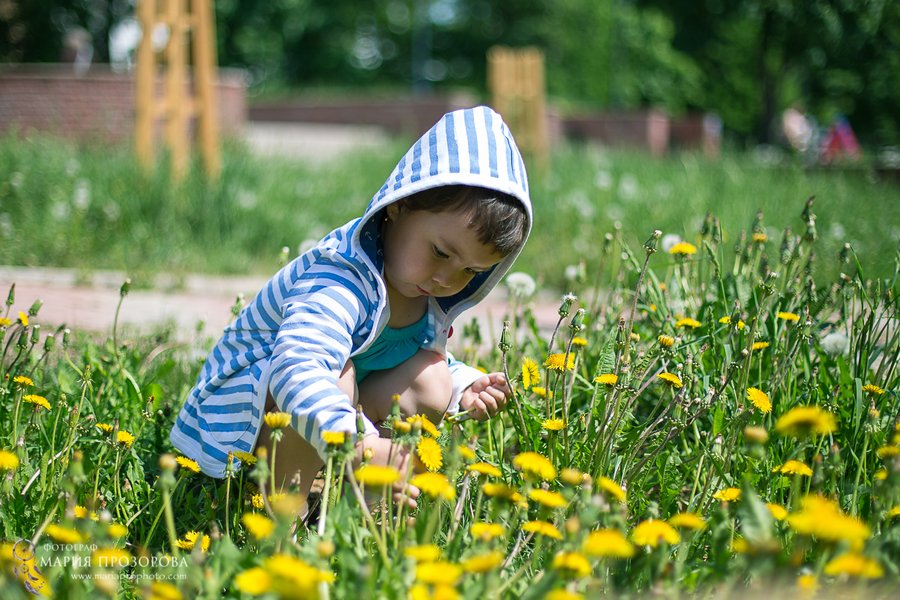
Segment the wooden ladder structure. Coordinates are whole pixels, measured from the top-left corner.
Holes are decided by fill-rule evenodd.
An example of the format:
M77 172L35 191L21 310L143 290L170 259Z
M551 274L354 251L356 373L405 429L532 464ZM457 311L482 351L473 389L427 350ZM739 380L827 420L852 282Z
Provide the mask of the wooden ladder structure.
M157 121L164 121L164 137L170 153L172 177L176 180L183 179L189 168L192 118L196 120L197 136L205 171L212 178L218 177L220 169L217 114L214 83L216 64L215 33L212 0L139 0L137 7L138 18L143 34L138 48L136 62L136 111L135 138L137 158L147 168L152 168L155 159L154 134ZM161 31L167 32L166 44L162 52L156 53L153 38ZM163 93L157 94L157 76L159 72ZM193 58L193 69L188 69L189 57Z
M515 49L502 46L495 46L489 49L487 57L488 83L492 105L508 124L523 155L533 161L534 165L541 169L546 168L549 158L549 145L546 109L545 72L543 53L538 48L528 47Z

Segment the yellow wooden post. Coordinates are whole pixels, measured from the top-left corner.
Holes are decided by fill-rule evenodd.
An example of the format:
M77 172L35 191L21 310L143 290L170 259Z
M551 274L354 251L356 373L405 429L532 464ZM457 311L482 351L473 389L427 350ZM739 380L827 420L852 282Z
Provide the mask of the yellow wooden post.
M136 63L135 102L136 117L135 124L135 149L139 162L146 168L150 168L153 163L153 127L155 120L154 108L156 69L152 37L149 33L153 24L156 20L157 7L155 0L141 0L137 6L138 16L144 32L138 46Z
M546 116L544 61L542 52L536 48L513 49L500 46L495 46L488 50L488 84L494 108L502 115L509 125L523 154L539 168L546 167L549 157L549 146Z
M171 166L174 177L180 180L186 174L188 166L188 139L185 89L187 73L186 68L186 36L184 0L167 0L166 21L169 27L169 38L165 53L167 65L164 110L166 121L166 138L171 155Z
M220 170L220 161L218 143L218 119L214 86L214 78L216 64L215 27L211 0L193 0L193 12L195 19L194 55L196 110L201 153L207 173L213 177L217 177Z
M191 119L196 118L199 144L207 174L215 178L221 169L218 148L218 124L215 93L215 80L216 58L212 0L163 0L161 8L155 0L139 0L137 10L143 34L137 56L135 141L137 154L141 163L147 167L152 166L154 157L153 140L156 122L160 120L164 121L164 138L169 150L172 178L179 181L186 175L190 164ZM158 25L164 25L168 31L168 38L162 56L158 57L153 46L152 35ZM162 81L162 94L157 94L157 61L160 57L165 66ZM193 59L193 69L188 73L189 59ZM193 52L188 51L189 42Z

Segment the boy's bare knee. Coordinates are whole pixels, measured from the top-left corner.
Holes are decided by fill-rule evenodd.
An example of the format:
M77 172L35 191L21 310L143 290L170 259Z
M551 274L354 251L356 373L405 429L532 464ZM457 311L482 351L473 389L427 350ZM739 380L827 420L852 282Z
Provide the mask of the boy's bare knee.
M418 363L417 374L412 381L411 387L416 405L415 412L424 414L433 420L439 420L447 409L449 405L452 393L452 378L445 358L435 352L420 350L414 358Z

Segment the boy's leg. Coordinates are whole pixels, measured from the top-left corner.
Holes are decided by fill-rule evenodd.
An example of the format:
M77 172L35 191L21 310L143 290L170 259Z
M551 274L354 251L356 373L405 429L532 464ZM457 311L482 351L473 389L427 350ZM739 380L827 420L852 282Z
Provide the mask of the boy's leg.
M415 355L395 368L371 373L359 385L359 400L365 414L374 424L379 425L389 417L393 395L400 394L400 412L405 415L423 414L436 424L440 422L450 403L452 392L452 381L446 358L437 353L428 350L420 349Z
M270 490L271 493L287 490L296 477L299 477L299 492L305 499L309 494L310 488L323 463L312 445L302 438L295 429L289 426L283 430L282 439L278 442L275 457L275 464L269 464L274 470L276 490ZM352 361L348 361L338 381L338 387L356 404L358 396L355 379L355 371ZM263 446L267 448L270 461L272 456L271 430L263 421L258 440L258 446ZM269 393L265 412L277 411L274 400Z

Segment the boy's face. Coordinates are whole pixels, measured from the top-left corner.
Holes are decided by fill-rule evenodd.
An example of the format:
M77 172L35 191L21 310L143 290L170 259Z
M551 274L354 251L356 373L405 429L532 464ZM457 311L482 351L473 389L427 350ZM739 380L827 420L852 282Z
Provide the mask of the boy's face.
M461 291L478 272L488 270L504 258L492 246L481 243L475 230L468 227L469 219L467 213L460 211L448 211L436 213L423 210L410 210L401 204L393 204L387 208L387 220L383 229L384 265L384 276L387 285L402 296L409 298L429 296L444 297L451 296Z

